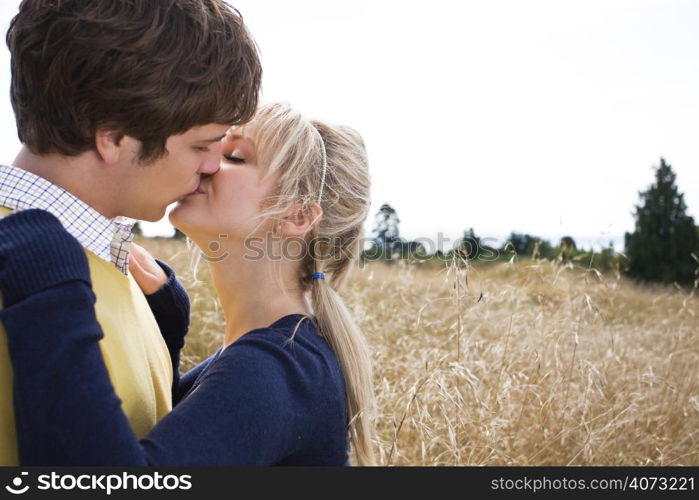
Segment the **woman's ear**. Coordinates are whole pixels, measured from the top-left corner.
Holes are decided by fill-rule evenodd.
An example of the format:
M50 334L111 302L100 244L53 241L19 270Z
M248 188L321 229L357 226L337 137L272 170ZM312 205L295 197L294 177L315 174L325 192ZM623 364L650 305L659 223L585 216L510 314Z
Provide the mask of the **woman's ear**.
M300 203L295 204L294 207L284 219L281 224L281 235L288 237L301 237L308 233L314 226L318 224L322 216L323 210L317 202L314 202L304 208Z
M109 165L113 165L117 163L121 157L124 148L125 138L124 134L119 132L102 130L98 130L96 133L95 140L96 149L97 153L104 162Z

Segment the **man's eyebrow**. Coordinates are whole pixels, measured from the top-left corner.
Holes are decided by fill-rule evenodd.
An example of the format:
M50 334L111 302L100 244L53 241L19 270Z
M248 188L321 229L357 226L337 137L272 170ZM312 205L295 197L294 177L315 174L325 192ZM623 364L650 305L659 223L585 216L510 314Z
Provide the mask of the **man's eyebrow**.
M197 141L199 143L208 143L208 144L221 141L226 135L227 134L222 134L222 135L215 138L209 139L205 139Z

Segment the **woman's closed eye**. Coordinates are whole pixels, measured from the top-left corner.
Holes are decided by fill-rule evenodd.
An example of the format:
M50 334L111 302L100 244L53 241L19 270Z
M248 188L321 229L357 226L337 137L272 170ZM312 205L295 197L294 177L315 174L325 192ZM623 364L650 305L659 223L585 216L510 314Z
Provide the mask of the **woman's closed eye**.
M246 159L232 155L228 155L224 154L223 156L226 160L231 162L234 163L244 163Z

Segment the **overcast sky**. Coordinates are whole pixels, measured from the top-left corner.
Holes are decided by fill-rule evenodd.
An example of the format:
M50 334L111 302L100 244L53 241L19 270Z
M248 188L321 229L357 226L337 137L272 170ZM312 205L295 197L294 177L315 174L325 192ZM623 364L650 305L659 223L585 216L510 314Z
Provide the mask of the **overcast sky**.
M653 181L653 169L662 154L675 170L691 216L699 217L699 0L565 0L415 1L231 0L242 13L261 50L264 71L263 92L264 100L284 100L310 116L353 126L364 136L369 152L373 183L372 216L384 202L393 205L401 220L401 236L435 238L440 230L453 239L472 226L479 236L499 238L514 230L556 239L567 234L586 242L607 242L633 228L632 210L640 191ZM18 147L9 99L0 100L5 162L11 162ZM9 56L3 44L0 62L0 90L6 97L9 79ZM4 32L20 1L3 1L0 21ZM147 228L168 232L166 223Z

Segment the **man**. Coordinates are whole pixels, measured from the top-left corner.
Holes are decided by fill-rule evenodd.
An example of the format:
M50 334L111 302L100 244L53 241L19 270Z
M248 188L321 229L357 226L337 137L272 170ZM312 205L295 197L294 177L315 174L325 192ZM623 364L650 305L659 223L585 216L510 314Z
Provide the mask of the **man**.
M11 98L22 148L12 166L0 166L0 218L25 209L38 208L51 212L85 249L97 300L96 313L104 333L101 348L110 376L135 433L141 438L171 407L172 367L167 349L145 298L128 270L132 219L155 221L163 216L167 206L197 189L201 176L214 174L219 168L220 140L230 125L247 122L254 113L257 104L261 74L258 52L238 13L219 0L24 0L8 31L6 40L12 56ZM12 400L12 368L8 357L5 331L0 324L0 465L18 465L18 456Z

